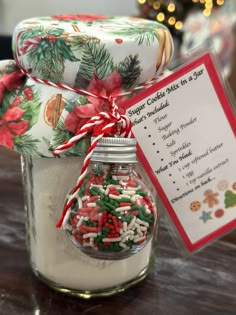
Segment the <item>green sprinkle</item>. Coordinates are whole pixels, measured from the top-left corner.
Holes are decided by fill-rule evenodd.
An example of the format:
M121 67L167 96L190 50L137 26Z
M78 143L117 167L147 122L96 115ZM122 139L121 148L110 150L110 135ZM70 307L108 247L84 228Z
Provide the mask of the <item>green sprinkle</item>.
M131 248L133 244L133 241L129 240L128 239L125 243L127 246Z
M72 220L73 219L75 218L77 214L75 213L71 213L70 215Z
M131 199L127 198L122 198L117 201L122 202L127 202L131 203Z
M132 215L127 215L124 217L124 221L125 221L129 224L133 218L135 216L131 214Z
M107 235L110 231L110 229L106 227L102 227L102 232L101 236L103 233L103 238L107 236Z
M89 191L92 196L97 196L98 194L98 192L93 188L92 187Z
M144 190L139 189L137 191L136 189L136 194L140 195L141 196L147 196L148 194L149 193L142 191Z
M145 217L141 211L140 211L138 215L138 216L142 221L146 221L147 223L147 221Z
M105 205L105 203L104 202L100 200L96 200L96 204L102 207L106 206Z
M108 202L104 202L106 201L103 202L105 206L106 206L111 210L115 210L116 208L116 207Z
M131 208L131 210L136 210L140 211L141 210L145 210L143 206L141 205L133 205Z

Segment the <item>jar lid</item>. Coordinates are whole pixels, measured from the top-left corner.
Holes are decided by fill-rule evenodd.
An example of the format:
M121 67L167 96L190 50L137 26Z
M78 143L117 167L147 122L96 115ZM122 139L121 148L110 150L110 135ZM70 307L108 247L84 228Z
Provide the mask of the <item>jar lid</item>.
M55 158L52 150L75 135L87 121L100 112L110 110L104 97L117 96L117 105L120 113L126 113L125 101L132 97L133 88L158 76L168 63L173 54L173 43L170 33L166 27L158 22L132 17L112 17L89 15L79 15L75 14L46 17L36 17L22 21L16 26L13 36L13 54L16 61L0 62L0 80L8 82L15 74L19 75L19 67L32 77L25 77L22 81L15 80L14 84L0 98L0 102L4 111L4 124L10 127L5 128L5 134L0 134L0 141L3 145L24 155ZM80 156L86 153L88 148L89 137L85 137L68 150L63 156ZM89 92L84 95L71 90L74 88ZM130 96L122 96L124 91L130 91ZM62 84L69 87L62 89Z
M13 38L13 50L19 64L28 72L33 76L41 79L50 80L53 82L66 84L81 88L85 88L92 79L95 74L101 81L116 70L121 77L123 85L127 80L127 88L130 84L130 88L136 83L140 84L151 79L165 67L169 62L173 54L173 44L171 36L166 26L155 21L146 20L141 18L114 16L86 15L74 14L70 15L62 15L43 17L36 17L24 20L17 25L14 31Z
M97 162L112 163L123 163L128 164L137 163L136 150L136 139L132 138L118 138L107 137L99 140L95 149L91 157L91 161ZM93 140L95 138L92 138L92 142Z

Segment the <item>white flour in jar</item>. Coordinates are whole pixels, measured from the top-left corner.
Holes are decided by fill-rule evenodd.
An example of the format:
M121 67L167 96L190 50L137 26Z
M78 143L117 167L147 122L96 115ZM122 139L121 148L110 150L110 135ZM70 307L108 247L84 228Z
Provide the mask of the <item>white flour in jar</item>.
M26 166L27 176L27 181L29 213L29 218L30 224L29 229L31 258L33 266L43 277L51 281L64 288L79 290L100 290L117 286L136 278L148 265L150 258L152 245L151 241L138 253L131 257L122 260L114 261L107 261L91 258L83 253L73 245L63 230L55 227L57 221L61 215L67 193L72 189L78 177L84 159L77 157L72 158L50 159L33 158L28 160L32 167ZM31 210L33 205L34 211Z

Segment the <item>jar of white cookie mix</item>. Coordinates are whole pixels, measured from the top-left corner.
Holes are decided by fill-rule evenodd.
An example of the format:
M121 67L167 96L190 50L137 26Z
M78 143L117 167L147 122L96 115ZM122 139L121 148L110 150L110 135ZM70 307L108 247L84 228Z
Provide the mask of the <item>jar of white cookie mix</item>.
M132 96L131 90L157 77L172 57L172 42L168 29L156 22L127 17L111 17L88 15L64 15L29 19L18 24L13 35L13 50L15 61L1 61L0 66L0 74L3 90L0 96L1 107L0 118L4 125L0 137L0 144L21 154L27 216L27 241L32 268L37 277L54 289L81 297L89 297L110 295L123 290L145 278L156 255L159 211L156 207L156 198L141 178L136 171L136 140L117 136L118 124L109 129L109 134L99 140L91 156L90 168L77 192L73 194L79 175L85 164L85 155L90 146L90 134L102 132L94 125L95 132L90 130L81 138L75 137L98 116L111 117L110 98L116 96L117 115L125 117L125 101ZM56 226L66 204L73 195L73 202L64 214L62 227L58 228ZM54 154L54 150L63 144L68 146L59 156ZM71 139L77 139L69 146Z

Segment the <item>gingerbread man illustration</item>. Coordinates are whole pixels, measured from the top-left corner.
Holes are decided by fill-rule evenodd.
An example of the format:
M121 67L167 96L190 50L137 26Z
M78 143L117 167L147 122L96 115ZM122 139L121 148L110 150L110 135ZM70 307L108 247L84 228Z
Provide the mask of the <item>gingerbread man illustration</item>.
M209 208L215 207L213 206L216 205L219 203L218 198L217 198L219 194L218 193L214 193L211 189L204 191L204 196L206 197L203 201L203 203L207 203Z

